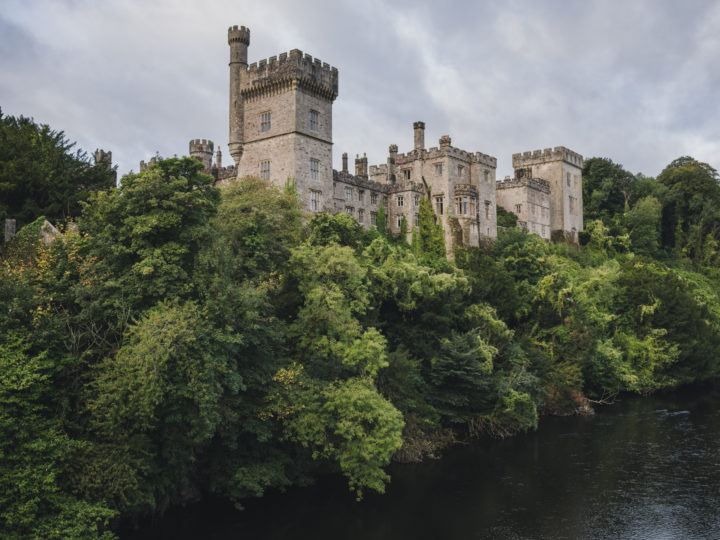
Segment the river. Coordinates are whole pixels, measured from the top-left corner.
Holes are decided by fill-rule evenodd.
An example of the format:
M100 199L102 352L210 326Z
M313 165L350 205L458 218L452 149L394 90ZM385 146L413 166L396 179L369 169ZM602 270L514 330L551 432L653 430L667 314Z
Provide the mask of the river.
M323 477L316 485L248 502L241 513L222 501L207 501L189 508L170 511L161 519L144 525L140 531L122 536L128 538L195 539L257 539L358 540L514 538L667 539L720 538L720 383L647 397L624 397L611 405L598 407L595 416L543 417L538 431L500 441L484 441L449 449L442 459L418 464L394 464L390 469L392 480L385 495L368 495L362 503L356 503L340 477Z

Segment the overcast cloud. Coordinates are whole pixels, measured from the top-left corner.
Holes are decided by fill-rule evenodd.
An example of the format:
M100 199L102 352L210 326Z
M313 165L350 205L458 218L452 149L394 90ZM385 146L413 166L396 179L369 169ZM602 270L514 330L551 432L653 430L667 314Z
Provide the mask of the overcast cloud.
M367 153L371 165L386 162L388 144L397 143L402 153L412 148L412 121L426 121L426 146L436 146L440 135L450 134L454 146L498 157L498 177L511 173L511 153L563 144L585 156L608 156L632 171L655 176L672 159L687 154L720 169L720 1L678 0L510 0L477 2L381 1L299 1L55 0L4 0L0 18L0 105L4 115L24 115L61 130L89 153L97 147L111 150L122 175L157 153L163 156L185 155L191 138L210 138L222 147L225 165L231 161L228 151L228 63L227 27L236 24L251 27L250 63L297 47L339 68L340 92L334 106L334 166L339 169L341 153Z

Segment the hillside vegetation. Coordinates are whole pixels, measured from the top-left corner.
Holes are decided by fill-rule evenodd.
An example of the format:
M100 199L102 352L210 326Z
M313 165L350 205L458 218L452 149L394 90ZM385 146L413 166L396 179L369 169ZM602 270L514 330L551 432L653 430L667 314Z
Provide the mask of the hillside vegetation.
M720 188L715 170L688 157L675 160L655 179L633 175L606 158L589 159L583 171L586 227L581 246L549 243L509 226L491 246L458 250L449 262L428 200L423 202L411 245L380 230L363 231L347 214L304 216L291 185L282 191L254 178L218 190L192 158L166 159L137 174L125 175L119 188L104 186L57 208L82 207L73 226L48 246L39 241L37 230L48 204L20 204L25 228L3 248L0 273L0 537L111 537L115 525L214 493L238 502L307 481L321 472L340 472L358 499L368 490L383 491L390 480L384 469L391 459L417 460L436 455L453 440L482 436L507 436L537 427L539 415L585 412L621 392L643 393L717 376L720 369Z

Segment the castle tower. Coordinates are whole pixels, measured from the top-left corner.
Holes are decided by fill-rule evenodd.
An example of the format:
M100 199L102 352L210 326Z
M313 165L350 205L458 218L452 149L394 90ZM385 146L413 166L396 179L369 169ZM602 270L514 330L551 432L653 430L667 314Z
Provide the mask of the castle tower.
M231 78L230 151L238 166L238 178L257 176L267 179L279 186L284 186L289 179L293 180L298 194L304 201L304 206L315 211L333 211L332 132L332 105L338 94L338 70L296 49L252 64L246 67L249 32L245 27L232 27L229 32L229 41L231 48Z
M528 177L541 179L547 181L550 187L550 226L552 234L561 234L573 242L578 242L578 233L583 230L582 168L583 164L583 156L564 147L560 146L553 149L549 148L516 154L512 156L513 166L516 172L516 178Z
M236 167L239 166L243 151L244 104L241 92L247 69L247 53L250 40L250 30L243 26L236 25L228 29L228 43L230 47L230 60L229 65L230 69L229 118L229 151L235 162Z
M189 142L189 155L194 158L203 163L206 169L212 168L212 162L214 146L213 141L204 139L194 139Z

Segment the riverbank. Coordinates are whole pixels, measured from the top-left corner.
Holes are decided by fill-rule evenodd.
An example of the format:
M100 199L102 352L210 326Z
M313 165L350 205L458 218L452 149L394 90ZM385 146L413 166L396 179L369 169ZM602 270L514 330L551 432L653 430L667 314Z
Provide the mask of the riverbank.
M390 468L392 480L385 495L369 494L363 502L357 504L339 475L321 477L315 485L247 502L245 511L236 511L229 502L210 499L184 509L172 509L160 520L144 522L139 531L122 530L121 536L132 540L182 538L330 539L465 538L547 538L570 537L615 538L702 538L720 536L720 518L715 510L720 506L720 468L717 461L720 450L720 384L715 381L645 397L620 396L613 405L598 406L594 416L544 417L538 431L503 440L488 440L449 448L442 458L417 464L393 464Z

